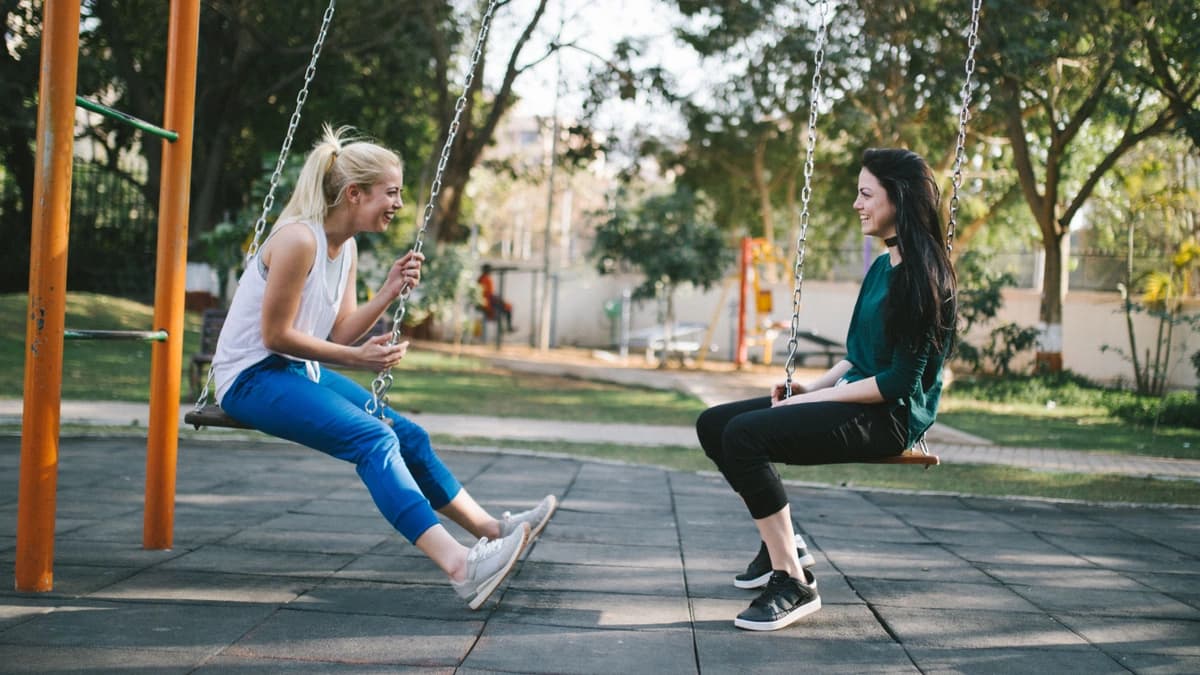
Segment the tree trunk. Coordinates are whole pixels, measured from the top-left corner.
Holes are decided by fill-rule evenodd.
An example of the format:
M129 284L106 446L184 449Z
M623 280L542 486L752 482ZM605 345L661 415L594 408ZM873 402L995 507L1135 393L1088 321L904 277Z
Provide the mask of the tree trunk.
M1045 256L1043 284L1039 315L1039 332L1035 366L1037 372L1061 372L1063 368L1063 306L1068 286L1069 232L1059 232L1054 237L1044 236L1043 243Z
M760 136L753 153L753 177L755 191L758 197L760 216L763 228L763 236L771 245L775 244L773 209L771 201L770 187L765 164L765 158L767 142L764 136Z

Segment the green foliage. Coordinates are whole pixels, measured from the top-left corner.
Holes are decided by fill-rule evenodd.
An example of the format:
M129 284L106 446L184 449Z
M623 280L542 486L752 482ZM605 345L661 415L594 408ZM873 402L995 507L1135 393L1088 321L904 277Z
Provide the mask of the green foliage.
M456 245L442 244L423 266L420 286L412 294L406 306L406 322L410 325L420 324L431 316L442 322L450 320L463 305L464 301L477 288L474 278L472 261L466 245Z
M1123 401L1114 401L1109 408L1112 415L1130 423L1145 427L1170 426L1183 426L1200 429L1200 399L1187 392L1172 392L1160 397L1132 397Z
M1131 391L1101 387L1074 373L1064 371L1060 373L1048 373L1032 375L980 376L957 379L948 390L948 397L954 400L970 400L1009 405L1028 405L1037 407L1098 410L1123 421L1144 427L1181 427L1200 428L1200 400L1186 392L1176 392L1162 396L1142 395Z
M709 207L693 193L683 188L669 194L649 197L631 210L624 205L624 199L619 197L607 220L598 227L591 255L596 261L598 271L603 274L631 266L644 274L646 280L633 291L636 299L654 298L661 283L671 290L685 282L707 289L720 280L733 260L734 254L722 233L712 221Z
M963 254L955 264L959 282L959 299L960 335L967 335L973 328L986 325L993 321L1003 303L1002 289L1016 284L1011 272L997 272L989 265L991 256L978 250L970 250ZM989 362L999 374L1012 374L1011 361L1021 353L1032 349L1036 345L1037 330L1010 322L992 328L982 346L973 345L962 338L956 346L955 358L977 373L986 372Z
M1128 393L1105 389L1091 382L1081 375L1065 370L1061 372L1029 375L1009 375L1005 376L979 375L955 379L949 390L953 397L1000 403L1031 403L1041 405L1053 400L1057 406L1103 406L1103 402L1112 397L1126 397Z
M1200 245L1193 239L1181 243L1175 253L1168 258L1166 269L1154 269L1143 273L1136 280L1132 278L1117 287L1122 295L1129 345L1129 352L1106 344L1101 346L1101 351L1112 351L1132 364L1136 389L1141 394L1160 395L1165 394L1167 372L1172 362L1171 357L1175 329L1181 326L1195 330L1200 328L1200 314L1193 315L1184 313L1185 299L1191 292L1190 286L1193 275L1200 270ZM1144 312L1158 320L1153 352L1147 349L1144 357L1139 353L1133 316ZM1142 291L1140 298L1135 300L1131 288L1136 282ZM1132 253L1130 249L1127 275L1133 276Z
M1195 370L1196 376L1198 381L1196 389L1197 398L1200 399L1200 349L1191 356L1191 361Z

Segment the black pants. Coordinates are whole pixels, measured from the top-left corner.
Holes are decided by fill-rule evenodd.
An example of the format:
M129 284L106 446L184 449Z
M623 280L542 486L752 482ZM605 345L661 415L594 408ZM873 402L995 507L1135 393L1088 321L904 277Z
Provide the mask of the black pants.
M696 424L700 444L732 487L744 500L753 518L760 519L778 512L788 503L780 477L771 463L778 462L793 465L815 465L853 462L896 455L904 451L907 437L907 408L890 403L870 404L826 402L789 405L772 408L769 396L714 406L700 414Z

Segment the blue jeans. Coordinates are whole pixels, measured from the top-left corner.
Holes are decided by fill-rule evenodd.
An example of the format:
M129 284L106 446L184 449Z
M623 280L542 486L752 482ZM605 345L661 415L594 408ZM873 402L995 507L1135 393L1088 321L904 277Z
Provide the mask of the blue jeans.
M435 510L445 507L463 488L433 450L426 430L388 409L386 415L392 426L363 410L372 393L346 377L323 367L319 383L308 379L303 364L273 354L240 373L221 401L221 408L235 419L268 434L299 443L354 464L381 514L411 543L439 522Z

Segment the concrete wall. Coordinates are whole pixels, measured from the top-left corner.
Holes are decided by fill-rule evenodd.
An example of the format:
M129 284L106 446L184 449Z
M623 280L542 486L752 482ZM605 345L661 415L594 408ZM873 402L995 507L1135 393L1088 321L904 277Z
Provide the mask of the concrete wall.
M1132 366L1116 353L1099 351L1105 344L1128 351L1128 336L1118 294L1080 290L1069 294L1064 309L1064 367L1100 382L1132 381ZM623 290L641 283L638 275L599 275L589 267L560 271L557 292L555 331L555 345L609 349L614 347L612 323L605 312L605 302L620 299ZM732 361L735 335L738 288L735 280L728 280L724 294L719 286L706 291L688 287L678 290L674 299L677 321L709 325L715 349L708 358ZM859 286L857 282L804 281L799 327L843 342ZM537 274L516 270L506 275L505 294L514 305L514 322L519 330L507 340L528 343L533 324L531 290ZM1189 357L1200 348L1200 335L1185 328L1177 328L1167 377L1171 388L1194 389L1198 383ZM1038 322L1039 292L1031 289L1007 289L998 321L1033 327ZM783 333L775 340L773 352L782 352L786 346L792 299L791 279L771 285L774 308L769 319L783 325ZM631 329L635 331L657 326L657 306L653 301L632 304ZM1140 350L1154 346L1158 322L1144 315L1134 315ZM1200 301L1189 302L1187 312L1200 314ZM752 359L761 360L762 349L751 349ZM981 335L971 335L967 340L979 345ZM748 308L748 321L754 321L753 305Z

